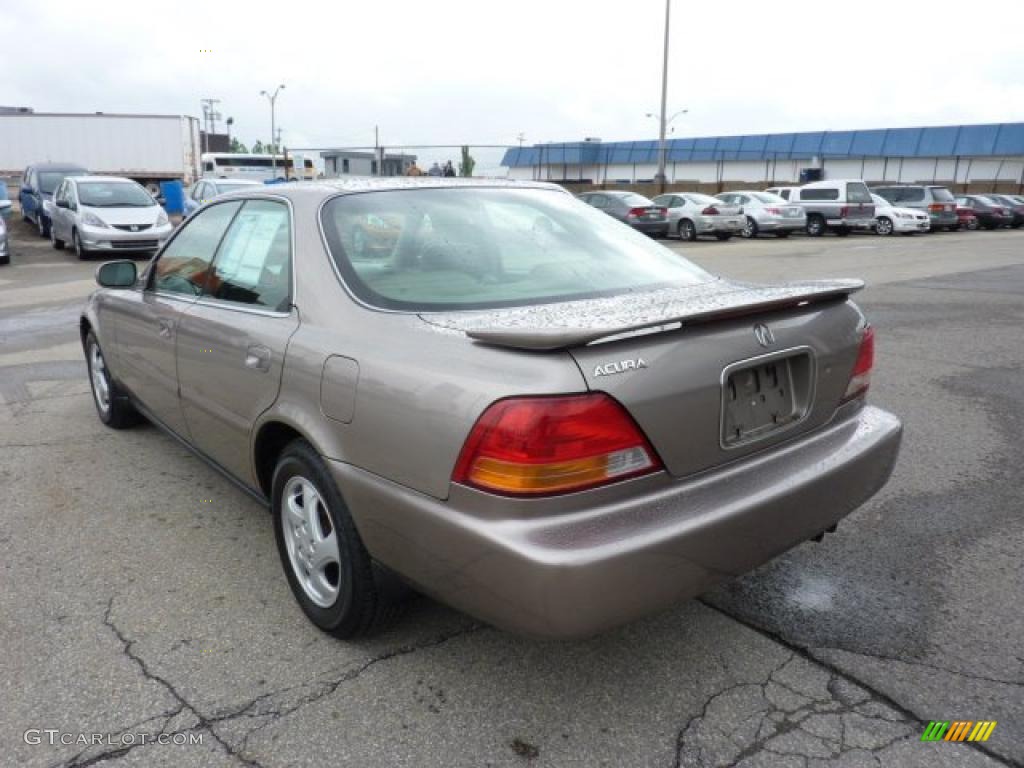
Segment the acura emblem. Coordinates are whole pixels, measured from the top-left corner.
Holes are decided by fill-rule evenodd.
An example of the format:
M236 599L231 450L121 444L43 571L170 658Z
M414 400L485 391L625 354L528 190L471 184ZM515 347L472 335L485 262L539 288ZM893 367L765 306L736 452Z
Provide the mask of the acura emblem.
M135 232L139 230L139 229L138 225L131 225L131 231Z
M762 323L759 323L754 326L753 331L755 337L758 343L763 347L768 347L775 343L775 338L771 329L766 325Z

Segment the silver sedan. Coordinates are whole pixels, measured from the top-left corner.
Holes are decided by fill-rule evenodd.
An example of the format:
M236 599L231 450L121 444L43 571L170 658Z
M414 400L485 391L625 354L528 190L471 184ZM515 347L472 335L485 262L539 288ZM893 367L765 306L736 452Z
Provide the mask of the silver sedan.
M696 193L672 193L661 195L654 199L654 204L667 208L669 221L669 233L691 242L701 235L714 235L720 240L727 240L742 231L743 225L742 211L736 206L729 204L718 198Z
M806 226L806 214L802 206L791 204L784 198L769 192L742 190L722 193L716 197L741 207L744 215L744 224L742 235L747 238L752 238L763 232L772 233L779 237L788 237L792 232L804 230Z

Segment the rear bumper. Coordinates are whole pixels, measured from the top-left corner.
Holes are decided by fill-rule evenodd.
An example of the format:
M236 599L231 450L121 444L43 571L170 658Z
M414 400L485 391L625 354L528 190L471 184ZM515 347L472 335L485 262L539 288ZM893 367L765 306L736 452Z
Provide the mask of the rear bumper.
M744 229L745 219L741 216L731 218L705 217L694 217L696 229L699 234L723 233L736 234L740 233Z
M710 473L679 481L661 474L624 483L611 502L607 492L591 491L565 498L566 512L529 517L530 502L504 500L456 485L445 502L409 490L341 462L328 462L370 553L423 590L456 607L505 629L538 636L584 637L640 617L705 591L709 586L749 570L830 527L876 493L888 480L898 454L902 428L897 418L875 407L866 407L817 433Z
M959 222L959 218L955 212L929 212L929 216L932 228L935 229L956 226Z
M657 235L662 236L667 234L669 230L669 223L666 218L661 220L647 221L626 221L630 226L638 231L651 235Z
M807 221L806 217L767 217L756 220L758 225L758 229L764 232L793 231L799 231L805 229Z

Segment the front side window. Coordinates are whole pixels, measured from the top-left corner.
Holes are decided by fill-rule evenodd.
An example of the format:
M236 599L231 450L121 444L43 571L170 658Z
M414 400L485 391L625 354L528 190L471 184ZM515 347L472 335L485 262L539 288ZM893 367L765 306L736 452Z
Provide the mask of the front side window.
M82 205L87 207L110 208L135 207L151 207L157 205L153 197L141 186L133 182L82 182L77 183L79 200Z
M249 200L234 219L221 244L205 289L205 294L212 298L284 312L290 302L291 270L291 231L289 209L285 204L267 200Z
M204 288L208 271L218 247L234 216L242 206L242 202L230 202L202 209L181 225L181 229L160 255L151 272L150 289L189 296L198 296Z
M475 187L381 191L337 196L324 205L322 221L330 253L347 286L364 302L388 309L423 311L520 306L612 295L633 291L699 283L713 279L707 273L656 242L564 193L548 190ZM372 217L388 225L371 230L364 223Z

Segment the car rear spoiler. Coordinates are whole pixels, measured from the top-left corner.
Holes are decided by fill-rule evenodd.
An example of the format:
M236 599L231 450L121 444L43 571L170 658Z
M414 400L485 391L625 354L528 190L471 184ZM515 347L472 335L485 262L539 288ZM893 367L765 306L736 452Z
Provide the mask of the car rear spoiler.
M862 280L846 279L799 282L770 285L748 284L719 279L711 283L619 295L612 297L498 310L420 315L423 320L448 330L460 331L473 340L492 345L534 351L549 351L586 345L616 337L671 330L682 326L732 318L844 298L864 288Z

